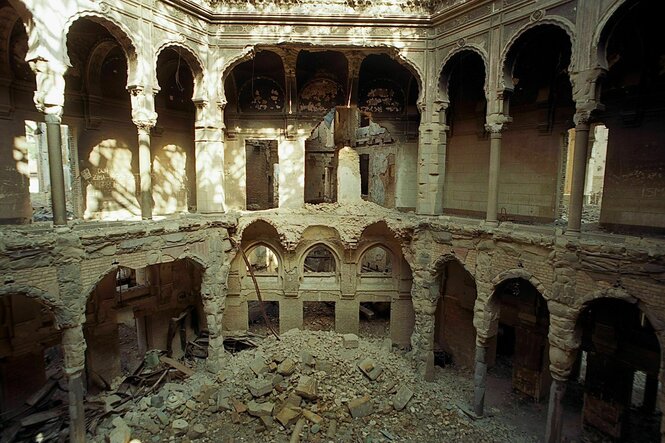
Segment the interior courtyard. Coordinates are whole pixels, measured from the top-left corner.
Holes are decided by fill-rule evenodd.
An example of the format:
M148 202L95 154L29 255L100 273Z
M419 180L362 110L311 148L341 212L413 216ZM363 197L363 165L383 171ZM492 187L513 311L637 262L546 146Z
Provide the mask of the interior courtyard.
M665 86L665 2L658 0L297 0L0 0L0 442L162 442L166 441L385 442L665 442L663 352L665 340Z

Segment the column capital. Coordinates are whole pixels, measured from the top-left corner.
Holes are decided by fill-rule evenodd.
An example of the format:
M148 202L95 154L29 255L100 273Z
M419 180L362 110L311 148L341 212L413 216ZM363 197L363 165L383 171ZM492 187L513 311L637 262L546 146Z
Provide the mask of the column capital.
M513 120L511 118L503 114L499 113L491 114L486 116L485 130L491 134L500 134L505 128L507 123L509 123Z
M130 93L132 109L132 120L139 130L140 131L148 131L156 125L158 115L157 114L154 109L154 97L155 91L153 88L142 85L130 85L126 88Z
M576 127L584 126L588 127L592 119L592 115L593 109L580 109L578 108L575 113L573 119Z
M37 57L28 62L36 78L36 88L33 99L36 107L38 110L53 119L57 118L58 124L62 115L64 103L64 92L65 86L64 73L67 67L57 62L52 62L41 57Z

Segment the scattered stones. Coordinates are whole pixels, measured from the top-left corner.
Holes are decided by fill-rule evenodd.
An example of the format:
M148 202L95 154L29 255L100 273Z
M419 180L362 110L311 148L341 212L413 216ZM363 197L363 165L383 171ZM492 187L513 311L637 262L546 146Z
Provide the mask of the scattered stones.
M315 424L319 424L323 419L322 417L315 413L309 410L305 409L302 412L302 414L306 419Z
M247 406L243 403L235 399L232 399L231 401L233 405L234 409L238 414L243 413L247 411Z
M372 406L370 397L366 395L355 399L348 402L347 406L351 415L354 419L364 417L372 413Z
M250 415L258 417L264 416L268 416L272 414L274 407L274 403L268 402L262 403L258 403L253 400L248 403L247 407L247 411Z
M343 337L343 347L346 349L354 349L359 347L359 339L357 335L355 334L350 333L348 334L344 334Z
M288 406L284 406L276 415L276 420L280 422L283 426L288 427L297 421L301 414L300 408L293 408Z
M286 358L278 365L277 369L277 373L282 375L285 376L289 376L291 375L295 372L296 368L296 362L292 359L290 358Z
M171 425L172 430L177 434L183 434L187 432L189 425L189 424L186 420L179 418L173 421Z
M409 401L410 401L414 394L412 390L405 386L401 386L393 398L393 405L396 411L400 411L404 409Z
M534 436L516 433L505 421L492 417L475 421L460 411L459 404L466 404L468 392L472 392L472 379L452 367L444 369L436 368L436 380L432 383L425 383L413 366L413 361L398 348L388 351L387 339L359 339L358 348L345 349L342 335L331 332L296 331L284 333L279 341L269 338L263 340L258 348L232 354L224 364L224 378L218 370L211 373L199 371L185 381L167 383L153 394L139 400L123 414L132 439L146 443L189 441L217 441L224 443L243 441L308 441L321 443L327 441L415 441L419 442L454 441L464 442L515 441L530 443L538 440ZM115 427L104 420L90 441L94 443L106 443ZM127 433L115 431L117 443L126 443ZM253 364L260 374L249 368ZM503 416L510 412L500 411ZM183 428L182 421L189 424Z
M317 380L311 376L301 375L299 382L295 390L296 394L306 399L310 400L314 400L318 398L317 387Z
M112 422L114 429L110 431L109 438L109 443L128 443L131 438L131 431L129 427L124 420L120 417L115 417Z
M373 360L369 358L365 358L365 359L358 363L358 367L369 379L373 381L377 379L381 374L383 372L383 368L377 365Z
M250 369L257 375L255 376L260 376L268 372L269 368L265 361L265 359L261 357L257 357L252 361L250 365Z
M312 367L316 364L316 360L312 354L310 352L306 351L302 351L301 354L301 362L305 365Z
M273 391L273 385L272 380L265 379L259 378L250 382L247 387L252 395L253 396L258 398L266 395Z
M190 439L195 439L200 438L206 434L207 430L205 426L199 423L192 426L192 427L187 434Z

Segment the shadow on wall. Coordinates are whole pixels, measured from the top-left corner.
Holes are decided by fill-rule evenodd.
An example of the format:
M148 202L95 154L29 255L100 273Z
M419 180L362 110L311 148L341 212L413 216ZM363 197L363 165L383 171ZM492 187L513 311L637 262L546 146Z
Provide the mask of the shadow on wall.
M187 154L183 148L177 145L170 144L163 147L154 155L153 164L153 174L154 178L153 187L154 214L170 214L187 210L187 177L186 172Z
M128 145L116 139L106 139L91 149L88 159L89 167L80 172L83 180L84 198L86 203L85 218L116 220L130 219L140 215L140 209L137 199L137 193L138 181L133 172L134 155Z

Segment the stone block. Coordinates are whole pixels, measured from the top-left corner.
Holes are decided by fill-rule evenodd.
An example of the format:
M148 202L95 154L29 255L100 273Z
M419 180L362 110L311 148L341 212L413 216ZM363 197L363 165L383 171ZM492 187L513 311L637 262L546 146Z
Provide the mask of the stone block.
M301 356L301 360L303 364L312 367L316 364L316 360L314 357L310 352L306 351L302 351Z
M343 337L343 345L345 349L351 349L358 348L359 344L359 339L357 335L355 334L350 333L348 334L344 334Z
M372 406L370 397L367 395L363 396L355 399L348 402L347 405L350 413L353 418L361 418L370 415L372 412Z
M407 387L403 386L399 388L399 389L393 398L393 407L398 411L403 410L414 394L412 390Z
M367 358L358 363L358 367L361 371L364 374L372 381L376 380L381 374L383 372L383 368L377 365L372 359Z
M287 427L296 422L299 417L300 417L301 413L299 408L293 408L289 406L285 406L278 412L275 418L284 426Z
M255 376L260 376L268 372L269 368L264 359L260 357L256 357L250 364L250 369L257 375Z
M324 418L315 413L309 410L303 409L302 414L306 419L315 424L319 424L323 419Z
M249 415L256 416L254 417L268 416L272 415L274 407L274 403L269 402L261 403L256 402L252 399L247 406Z
M299 382L295 390L296 394L306 399L310 400L314 400L318 397L317 388L317 381L313 377L302 375L299 380Z
M278 365L277 369L277 373L285 376L289 376L293 374L295 371L296 367L296 363L294 360L290 358L286 358Z
M247 386L252 396L256 397L260 397L268 394L272 392L273 386L272 380L262 378L258 378L247 384Z

